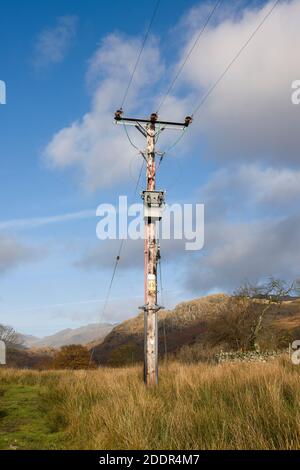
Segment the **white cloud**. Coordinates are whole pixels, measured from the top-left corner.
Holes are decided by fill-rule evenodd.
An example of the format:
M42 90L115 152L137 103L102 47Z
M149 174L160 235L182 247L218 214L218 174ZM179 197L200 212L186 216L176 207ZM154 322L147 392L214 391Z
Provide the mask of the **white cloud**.
M299 164L298 151L300 143L299 122L300 115L298 107L291 104L291 83L299 76L299 67L296 58L296 46L300 41L299 17L300 13L300 0L280 2L220 83L201 108L191 129L194 135L194 139L205 138L213 151L211 156L230 161L251 160L272 161L278 164ZM237 17L235 12L218 19L218 23L206 31L185 68L181 80L194 91L194 96L198 102L215 82L270 9L274 2L246 10ZM199 30L193 18L188 22L194 30L193 38L187 43L187 50ZM191 109L196 107L193 101Z
M245 280L256 282L263 279L267 276L272 275L288 280L293 280L299 277L300 254L299 250L300 228L300 219L298 215L294 215L276 220L265 219L260 221L245 223L235 223L220 221L206 225L207 242L204 253L188 265L186 285L191 291L206 292L211 289L232 291L241 285Z
M2 274L25 263L36 261L42 253L41 249L28 246L24 244L13 238L4 235L0 237L0 274Z
M35 48L34 64L37 66L43 66L51 64L59 63L63 61L71 45L73 39L75 39L78 20L79 19L75 16L68 15L57 18L57 21L55 25L44 30L39 34Z
M96 210L89 209L87 210L81 211L52 216L34 218L16 219L9 220L0 222L0 231L14 229L19 229L34 228L50 224L57 223L62 223L70 221L96 217Z
M69 126L59 131L52 139L45 150L46 158L54 167L63 168L74 165L80 168L82 176L82 184L91 191L101 187L114 186L128 176L133 154L137 153L126 141L122 127L113 124L114 112L121 101L133 63L140 45L138 41L127 40L115 35L111 35L104 40L95 54L90 63L88 74L89 80L97 80L100 74L102 78L94 93L91 110L80 119ZM163 68L160 62L158 47L151 42L144 52L143 57L133 82L132 91L129 97L127 109L132 109L133 97L142 106L149 96L146 88L141 95L141 86L158 79L161 75Z
M205 201L205 204L214 217L218 214L233 213L238 214L242 212L249 215L249 209L254 208L257 212L265 210L273 210L281 212L284 209L289 211L299 206L300 193L300 170L296 170L285 168L262 167L254 164L248 165L244 165L218 170L212 174L208 182L200 190L201 199Z
M264 168L253 164L218 170L213 174L209 182L200 189L201 200L205 201L206 220L205 225L205 248L197 257L186 259L186 284L188 288L202 293L212 290L221 290L232 291L247 279L256 282L270 275L292 280L299 276L299 259L300 221L298 212L300 197L300 171L268 167Z
M184 141L185 146L198 145L199 138L211 148L210 159L221 159L234 163L241 161L270 161L281 165L298 164L298 149L300 145L300 134L298 129L299 109L291 104L291 83L298 75L298 64L295 58L295 46L300 40L298 21L300 13L300 0L282 2L278 5L201 109ZM128 175L128 165L134 151L125 139L119 126L113 126L113 113L120 103L140 47L140 41L113 34L105 38L89 63L88 82L96 84L90 111L73 123L57 132L47 146L45 153L52 165L57 168L76 167L81 170L82 183L92 191L100 187L115 186ZM272 2L261 6L237 12L236 8L220 9L214 23L206 30L186 65L178 82L180 92L170 96L162 110L162 116L172 116L175 120L191 113L200 99L220 75L272 6ZM150 41L144 52L131 88L126 112L133 112L135 102L140 116L147 109L146 113L154 109L149 106L159 102L161 85L166 79L158 45ZM182 52L181 62L203 23L203 18L207 16L207 9L201 5L186 17L184 22L189 38ZM174 62L170 67L170 75L174 70Z
M299 77L299 69L295 54L296 45L300 42L300 0L294 0L289 2L281 1L201 109L183 142L183 146L193 145L196 153L201 141L209 160L222 160L224 168L213 174L203 191L202 201L213 209L206 213L209 218L206 228L206 250L188 267L188 287L205 292L211 289L233 289L246 277L252 279L271 274L289 278L298 275L300 223L295 213L300 194L298 153L300 145L299 120L299 108L291 104L291 83ZM88 82L95 87L91 108L87 114L56 134L46 148L47 159L57 168L76 167L80 169L84 186L92 190L117 185L126 178L134 151L125 140L121 128L113 125L113 112L120 103L139 48L138 42L112 34L104 40L91 60L87 76ZM236 8L220 9L214 23L205 32L170 96L162 110L161 117L181 118L190 113L220 75L272 6L273 2L237 12ZM126 114L135 111L134 102L138 105L138 113L151 110L152 99L158 103L164 91L160 86L177 67L173 62L168 73L164 72L158 44L150 43L146 50L131 89ZM193 9L184 21L185 28L180 29L179 45L187 38L179 62L180 64L208 14L202 3L199 9ZM113 255L115 246L102 245L93 250L88 250L78 264L87 268L107 266ZM123 260L126 268L132 268L137 243L129 247L130 256ZM234 222L224 219L224 215L240 216L244 209L243 221L248 217L251 222ZM265 216L274 206L279 210L275 220ZM226 205L231 209L225 215Z

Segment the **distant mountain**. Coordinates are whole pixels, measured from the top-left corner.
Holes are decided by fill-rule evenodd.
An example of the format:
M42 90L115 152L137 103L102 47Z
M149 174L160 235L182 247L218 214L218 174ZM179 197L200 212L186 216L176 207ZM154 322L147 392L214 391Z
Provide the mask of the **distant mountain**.
M49 336L42 338L38 338L28 335L20 335L24 343L24 345L30 348L59 348L66 345L75 344L80 344L85 345L94 342L100 343L112 329L116 326L108 323L103 323L101 324L91 324L74 329L66 329Z
M20 341L23 345L27 347L31 347L34 343L40 340L41 339L32 335L20 334L19 332L18 336L20 340Z

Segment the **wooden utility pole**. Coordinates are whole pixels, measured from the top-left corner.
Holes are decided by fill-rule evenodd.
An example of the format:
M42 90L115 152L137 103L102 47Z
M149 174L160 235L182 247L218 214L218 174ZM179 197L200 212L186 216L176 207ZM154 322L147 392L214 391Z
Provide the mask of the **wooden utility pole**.
M124 125L133 125L139 130L146 139L147 145L146 152L140 151L146 161L146 190L141 194L144 201L144 220L145 224L144 235L144 297L145 305L140 307L144 312L144 380L147 385L152 386L157 385L158 381L158 340L157 313L162 307L157 304L157 264L159 255L156 234L157 222L161 219L164 202L164 191L156 191L156 152L155 148L156 132L156 124L160 126L159 132L167 128L173 128L184 129L193 121L190 117L186 117L184 123L180 123L163 121L158 121L158 117L156 113L151 114L150 119L142 119L124 118L122 109L115 112L115 121Z
M145 296L145 306L148 306L144 310L144 352L145 356L144 361L144 382L150 385L156 385L158 381L158 345L157 322L157 313L158 309L157 302L157 252L156 229L156 219L149 217L145 217L145 245L144 249L145 257L144 274ZM147 133L147 162L146 171L147 191L155 191L156 173L155 150L155 121L146 125Z

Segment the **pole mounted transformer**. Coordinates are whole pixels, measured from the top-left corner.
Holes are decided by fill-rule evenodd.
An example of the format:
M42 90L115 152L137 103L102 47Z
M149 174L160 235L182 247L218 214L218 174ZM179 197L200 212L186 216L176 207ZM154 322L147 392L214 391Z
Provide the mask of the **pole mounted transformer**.
M192 118L188 115L183 123L178 122L160 121L156 113L152 113L149 119L143 119L127 118L123 117L123 110L121 109L115 112L115 122L118 124L129 125L133 125L146 139L147 146L145 151L141 153L146 162L146 190L142 192L142 197L144 204L144 304L141 308L144 312L144 380L147 385L152 386L158 384L158 330L157 313L163 307L157 304L157 264L160 257L160 250L157 238L157 224L162 218L165 202L165 191L161 190L156 190L156 154L155 145L157 133L157 126L159 125L159 132L169 128L183 130L191 124Z

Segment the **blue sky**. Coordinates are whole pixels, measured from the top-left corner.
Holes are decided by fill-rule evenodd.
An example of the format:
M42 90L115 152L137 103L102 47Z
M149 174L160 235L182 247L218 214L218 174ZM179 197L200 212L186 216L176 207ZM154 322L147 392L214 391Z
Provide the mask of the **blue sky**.
M7 84L7 105L0 105L0 184L2 196L0 200L0 321L12 325L22 332L41 335L99 320L118 245L102 243L95 238L97 219L92 214L101 202L117 203L118 194L128 194L132 201L139 199L133 193L138 162L135 150L131 148L121 127L113 126L113 113L119 105L155 2L121 1L110 2L67 0L40 2L29 0L2 3L0 79ZM168 201L204 202L206 209L206 245L202 253L187 253L181 248L166 245L163 261L166 308L181 300L217 291L230 291L245 279L257 281L271 274L291 280L298 275L299 208L299 160L298 156L300 107L290 104L291 84L300 74L294 56L299 34L295 19L300 9L299 1L281 2L199 113L191 129L162 165L158 185L167 189ZM187 64L161 114L166 119L180 119L189 114L271 7L273 2L232 2L224 1ZM132 86L125 111L142 115L152 112L205 20L213 3L190 0L162 0L151 34ZM143 294L142 250L129 243L116 278L105 320L115 322L135 314ZM162 149L174 141L174 134L161 140ZM132 138L141 146L138 136L130 129ZM63 216L60 222L50 217ZM38 226L33 219L42 219Z

